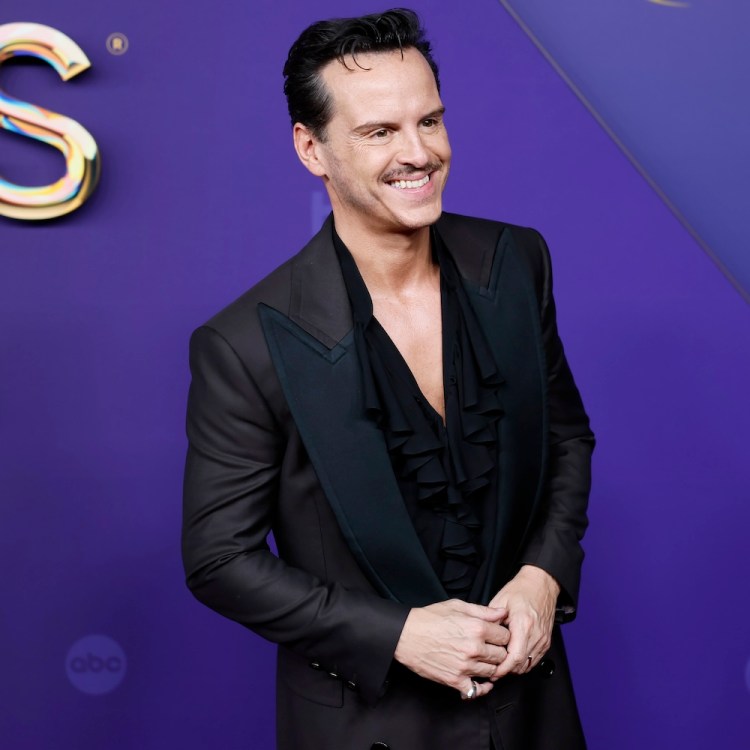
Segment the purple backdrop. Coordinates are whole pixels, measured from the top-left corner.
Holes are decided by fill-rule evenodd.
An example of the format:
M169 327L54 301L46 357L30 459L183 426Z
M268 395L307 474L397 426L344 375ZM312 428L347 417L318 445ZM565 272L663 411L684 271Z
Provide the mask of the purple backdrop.
M302 26L322 16L371 12L373 3L258 0L212 6L193 0L104 4L88 0L3 0L0 22L37 21L66 32L88 53L94 68L67 85L41 65L3 65L0 85L13 94L77 119L91 131L102 149L103 181L89 204L67 218L40 226L0 219L2 346L0 365L2 640L0 747L12 749L272 748L273 649L250 633L198 606L183 587L178 537L189 332L301 246L327 209L321 187L295 162L281 89L281 68L287 48ZM747 748L750 692L746 539L750 516L746 475L750 344L748 307L496 0L440 4L414 0L436 44L455 157L446 208L536 226L552 245L562 332L599 441L579 620L566 629L583 719L592 750ZM51 150L0 131L0 175L27 184L52 180L63 166ZM128 35L128 53L112 57L104 45L112 31Z
M750 195L750 141L747 136L750 114L750 46L747 42L750 8L746 0L638 0L634 2L603 3L599 0L500 0L527 30L603 124L705 248L750 303L750 259L744 237L744 220Z

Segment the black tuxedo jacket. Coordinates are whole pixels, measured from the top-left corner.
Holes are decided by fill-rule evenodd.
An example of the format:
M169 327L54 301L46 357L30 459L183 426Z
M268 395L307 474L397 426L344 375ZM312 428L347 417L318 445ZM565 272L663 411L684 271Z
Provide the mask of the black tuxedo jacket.
M381 432L364 414L349 302L333 244L331 218L303 250L192 334L190 358L192 375L187 422L189 446L185 478L183 553L189 588L207 605L280 645L277 684L278 744L284 750L368 748L380 741L394 750L487 747L490 730L498 747L521 750L582 747L583 742L559 632L545 661L528 675L502 679L485 699L462 703L457 692L428 682L393 663L392 656L409 608L447 599L420 543L401 498ZM548 252L535 230L443 213L435 228L455 260L502 377L505 415L499 422L501 452L494 543L485 570L481 601L485 603L527 562L549 571L561 585L560 614L574 615L578 590L593 438L557 334ZM279 556L270 551L266 539L272 530Z

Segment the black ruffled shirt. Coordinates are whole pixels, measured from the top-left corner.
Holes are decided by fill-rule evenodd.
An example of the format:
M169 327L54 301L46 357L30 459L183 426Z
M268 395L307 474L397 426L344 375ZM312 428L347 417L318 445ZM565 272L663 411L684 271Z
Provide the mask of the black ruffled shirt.
M500 388L503 381L468 300L456 264L434 231L431 235L433 255L440 267L445 421L425 399L408 365L373 313L372 299L351 254L333 229L333 238L352 309L355 346L359 357L366 414L383 432L395 475L414 528L435 571L449 596L477 601L483 576L479 575L491 544L496 510L499 421L503 415Z

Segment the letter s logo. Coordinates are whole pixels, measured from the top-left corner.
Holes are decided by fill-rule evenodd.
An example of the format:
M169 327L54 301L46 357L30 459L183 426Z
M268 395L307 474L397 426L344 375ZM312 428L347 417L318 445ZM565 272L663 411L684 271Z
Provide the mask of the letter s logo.
M23 220L36 220L56 218L79 208L94 191L100 175L100 159L96 142L88 131L75 121L61 115L13 98L0 91L0 125L7 130L41 141L60 150L66 161L66 173L56 182L47 186L29 187L13 184L0 177L0 215ZM15 56L30 56L43 60L53 67L65 82L90 67L90 62L82 50L69 37L48 26L32 23L13 23L0 25L0 64Z

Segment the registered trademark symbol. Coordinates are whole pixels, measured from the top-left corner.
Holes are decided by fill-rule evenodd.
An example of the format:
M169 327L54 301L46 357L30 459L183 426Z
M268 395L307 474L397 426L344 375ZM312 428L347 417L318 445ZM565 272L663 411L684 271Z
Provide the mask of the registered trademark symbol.
M111 54L119 56L125 54L127 52L129 45L129 40L124 34L117 32L111 34L107 37L106 44L107 49Z
M682 0L647 0L650 2L659 5L668 7L679 8L686 8L691 7L689 3Z

